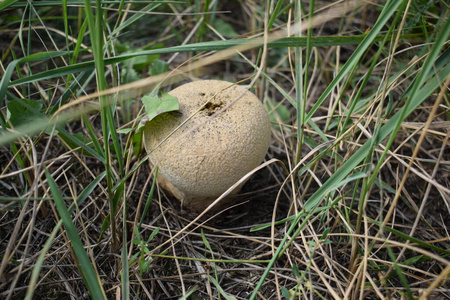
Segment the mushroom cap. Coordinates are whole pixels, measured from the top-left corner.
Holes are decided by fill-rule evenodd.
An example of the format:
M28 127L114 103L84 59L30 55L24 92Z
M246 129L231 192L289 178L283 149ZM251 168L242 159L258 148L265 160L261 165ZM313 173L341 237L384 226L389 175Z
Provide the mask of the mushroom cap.
M244 88L225 81L211 80L202 80L185 84L173 90L169 94L178 98L179 106L179 112L170 112L159 115L145 125L144 130L144 140L146 151L150 152L149 157L151 165L159 167L158 180L161 186L181 201L183 206L196 211L201 211L250 171L261 163L268 149L271 138L271 128L268 114L264 106L255 95ZM233 191L238 192L239 188Z

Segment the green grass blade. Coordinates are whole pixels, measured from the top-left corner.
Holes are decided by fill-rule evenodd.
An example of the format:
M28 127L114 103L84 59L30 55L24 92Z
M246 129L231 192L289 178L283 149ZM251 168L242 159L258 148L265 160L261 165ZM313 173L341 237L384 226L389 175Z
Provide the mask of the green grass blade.
M88 82L89 82L92 75L92 72L81 72L76 78L76 80L73 80L71 83L57 100L55 105L52 106L48 111L48 115L53 115L58 109L69 101L74 95L78 96L81 92L83 90L78 88ZM77 94L77 89L79 89L78 93Z
M201 230L201 236L203 243L206 247L210 253L211 254L211 258L214 260L215 258L213 250L210 244L205 235L203 230ZM219 280L219 276L218 275L216 263L213 263L213 268L216 281L217 280Z
M297 165L301 158L301 151L303 144L304 137L303 132L305 127L303 126L306 114L306 100L304 97L304 90L307 87L303 85L306 81L306 71L304 74L303 57L303 47L295 47L294 51L295 63L295 81L296 103L296 116L297 138L295 165L296 163ZM302 19L301 5L300 1L296 1L295 10L297 25L301 29L296 32L297 37L301 37ZM307 38L307 46L311 47L310 46L310 40L311 39Z
M41 269L43 265L45 258L45 257L49 250L54 239L63 223L62 224L62 220L60 220L53 229L46 241L40 252L38 259L37 259L32 271L30 280L28 284L27 292L25 298L25 300L32 300L33 298L34 289L35 287L40 274Z
M77 40L76 44L75 44L73 52L69 52L68 56L71 56L70 65L72 65L76 63L81 50L81 47L83 40L87 27L87 20L85 19L80 28L78 33ZM67 77L67 83L73 81L73 74L69 74ZM76 82L72 82L72 85L77 82L75 81ZM83 73L87 73L89 72L85 72Z
M69 38L68 40L69 34L69 26L68 15L68 11L67 0L63 0L62 2L63 20L64 24L64 28L66 43L66 48L68 52L70 49Z
M450 67L447 65L450 60L450 50L448 50L436 60L435 70L439 73L433 77L432 74L428 74L427 83L422 89L417 92L414 102L411 107L415 108L419 104L424 100L426 96L430 95L432 90L436 89L439 85L439 81L438 78L445 78L448 76ZM32 135L45 129L49 125L48 120L43 121L38 121L34 123L32 127L28 126L20 126L16 129L18 133L7 132L0 136L0 146L14 141L24 135ZM55 121L51 124L62 124L66 122L70 119L68 115L65 117ZM381 130L381 136L385 137L390 133L385 124ZM398 114L394 118L387 122L391 127L394 119L398 118ZM5 75L0 82L4 83ZM411 113L413 109L408 109L408 112ZM3 91L0 88L0 93ZM406 96L410 91L405 94Z
M102 5L121 4L122 2L126 3L137 4L146 4L150 1L146 0L130 0L126 1L116 0L101 0ZM60 0L50 0L48 1L33 1L33 5L37 7L44 6L55 6L59 7L63 5ZM9 7L20 8L26 6L26 2L22 1L17 4L18 0L14 0L12 1L3 1L6 2L15 2ZM183 4L183 1L172 1L156 0L152 0L152 3L158 3L169 4L167 3L176 4ZM72 6L84 6L85 2L81 0L77 1L69 0L67 3Z
M41 61L50 59L65 55L68 52L50 52L48 53L42 52L36 53L23 58L14 60L9 63L0 81L0 106L4 105L4 101L8 86L10 85L10 80L12 75L19 63L25 63Z
M276 5L272 12L268 21L268 25L267 27L269 31L272 27L275 21L279 15L280 10L282 5L284 4L283 1L277 1ZM295 3L291 3L287 6L290 7ZM286 9L285 7L284 9Z
M307 213L313 214L317 206L323 198L329 191L331 187L341 181L357 167L360 162L366 158L369 153L371 141L379 145L394 129L394 125L401 121L404 116L408 115L416 108L437 88L443 79L450 75L450 62L447 60L442 68L436 70L433 77L428 82L428 83L415 93L408 106L403 108L398 112L384 125L380 128L379 135L373 137L367 142L350 157L305 203L304 208L304 213L298 215L291 225L286 235L290 236L300 221ZM276 253L269 264L254 291L250 299L255 299L257 292L261 287L272 266L282 253L283 249L283 245L287 242L287 237L285 237L281 242ZM438 43L433 46L438 47L440 51L440 46Z
M121 260L122 264L121 281L121 290L122 300L126 300L131 299L130 296L130 283L129 272L128 253L127 244L124 242L122 245L122 249ZM123 230L123 240L126 241L126 230Z
M398 112L385 124L380 129L379 136L373 137L362 146L320 187L308 200L305 204L306 211L311 211L325 194L329 191L330 187L341 181L356 168L358 164L366 158L369 153L371 140L374 139L374 143L378 144L391 134L395 124L399 121L404 109L407 116L409 114L415 109L429 96L431 95L436 88L438 88L441 82L442 78L446 78L450 73L450 61L447 61L447 64L437 71L434 77L416 93L414 98L410 105L406 109L404 108Z
M104 154L103 149L97 136L96 131L90 121L86 115L83 115L82 118L87 130L95 149L95 150L101 158L102 157L104 163Z
M179 298L178 300L187 300L191 298L189 298L197 289L197 287L195 287L192 289L185 295Z
M450 34L450 17L444 24L435 41L418 74L413 82L409 97L408 97L404 106L399 112L400 114L393 126L392 133L380 158L371 177L370 182L373 182L387 155L390 148L394 141L403 121L412 111L408 108L417 102L418 95L418 91L425 82L429 74L435 66L435 62L443 46L448 42L448 38ZM443 82L450 74L450 73L448 73L440 78Z
M227 294L223 289L215 278L210 275L209 274L209 279L213 284L216 288L220 295L221 295L227 300L234 300L236 299L232 297Z
M403 1L389 1L389 3L385 4L384 8L376 22L370 32L366 35L357 48L339 72L325 90L319 98L306 116L305 121L306 122L310 119L327 98L330 94L336 87L340 81L344 79L347 74L351 71L360 60L364 53L376 40L377 36L386 23Z
M72 245L73 249L81 267L80 272L92 298L95 299L106 299L104 291L100 283L99 275L95 271L90 260L75 226L72 220L58 187L47 169L45 172L47 180L51 190L57 209Z
M112 247L113 251L117 250L119 238L116 233L116 218L118 199L122 194L118 190L115 195L112 188L116 179L113 170L112 157L110 141L112 135L115 150L117 155L121 155L120 146L117 140L117 135L114 123L114 112L115 106L112 101L110 104L108 96L100 96L100 119L103 138L104 160L104 165L106 172L106 177L108 198L110 205L110 225L112 233ZM104 54L104 30L105 26L104 13L101 0L96 0L95 11L95 16L89 0L85 0L85 11L90 33L90 39L93 52L97 86L97 91L100 92L107 89L108 85L106 81ZM117 156L118 162L124 158Z
M121 288L122 300L126 300L130 299L130 283L129 268L128 251L127 224L127 202L125 201L123 202L122 219L122 238L121 261L122 268L121 277Z
M305 210L301 214L297 215L289 228L285 238L281 241L277 251L269 263L256 288L250 299L255 299L256 293L261 287L271 268L276 261L284 251L283 245L287 242L287 237L291 235L295 228L297 228L298 224L303 217L307 218L315 211L318 204L321 200L329 191L331 186L336 185L355 169L360 162L366 158L370 149L370 143L366 142L363 146L352 155L311 197L307 201L304 206ZM436 71L436 73L422 89L417 92L414 100L408 108L407 113L409 114L423 102L435 89L439 87L442 78L446 78L450 73L450 62L448 59L445 66L441 66L442 68ZM400 117L401 111L400 111L380 129L380 133L376 138L376 143L381 143L383 139L387 137L393 130L393 125L397 122Z
M27 300L32 300L33 296L34 289L40 274L40 271L44 262L46 254L47 254L56 235L63 223L61 219L53 229L50 235L47 239L43 247L40 252L39 256L33 269L31 275L30 281L28 284L27 292L25 298ZM76 200L76 205L81 206L87 198L101 181L105 177L105 172L103 172L93 180L80 194ZM69 208L69 213L76 207L73 203Z
M106 111L107 115L107 121L109 129L109 130L113 144L113 149L116 155L118 164L119 166L119 172L122 177L124 176L124 159L122 146L123 144L121 139L118 133L117 132L116 127L114 121L113 109L112 107L108 107Z
M112 33L111 32L111 36L115 36L116 35L121 31L137 21L141 18L145 16L148 16L144 13L135 13L135 14L122 23L121 25L114 29ZM146 12L146 13L150 12L154 10L162 4L157 2L151 1L153 2L149 4L140 10L140 12Z
M406 241L417 244L423 247L440 253L444 256L450 256L450 250L439 247L431 243L428 243L417 238L411 236L393 228L389 227L385 227L384 230L396 235L397 236L402 239ZM375 224L381 227L382 226L382 222L380 222L371 218L367 219L371 221L370 222Z
M113 57L103 59L106 65L117 63L140 56L159 54L169 54L178 52L205 51L216 51L223 50L240 45L245 44L253 45L254 48L260 48L263 46L260 39L237 39L235 40L204 42L178 46L142 51L120 55ZM94 61L88 61L58 68L46 71L13 81L9 84L9 88L38 80L44 80L75 73L94 69ZM337 37L311 37L310 43L311 47L336 46L351 45L360 44L366 36L364 35ZM268 48L303 47L307 46L307 37L289 37L268 43ZM384 35L373 37L372 42L383 40ZM405 35L404 38L413 38L417 35ZM9 75L7 82L12 78ZM66 55L68 52L64 52Z
M102 162L105 162L105 157L104 157L102 152L99 152L91 148L90 146L86 145L86 141L84 140L79 139L76 135L69 133L67 130L60 126L57 127L58 132L58 136L68 144L71 145L75 145L73 146L78 147L87 154L92 156L96 158Z
M12 6L17 2L19 1L17 0L5 0L0 3L0 11L1 11L7 8Z
M148 211L150 207L153 197L154 192L156 187L156 180L158 173L158 165L155 169L153 179L152 185L146 202L144 209L142 213L140 221L139 220L138 230L140 230L141 226Z
M412 300L414 299L407 279L403 272L403 268L398 264L397 259L397 258L391 248L392 247L387 246L388 254L390 258L393 263L395 272L400 280L406 291L406 293L407 299Z
M12 81L9 85L9 87L22 86L20 85L26 84L37 81L50 79L83 72L90 71L94 70L94 64L93 60L88 62L73 64L68 66L60 67L32 75L19 79Z

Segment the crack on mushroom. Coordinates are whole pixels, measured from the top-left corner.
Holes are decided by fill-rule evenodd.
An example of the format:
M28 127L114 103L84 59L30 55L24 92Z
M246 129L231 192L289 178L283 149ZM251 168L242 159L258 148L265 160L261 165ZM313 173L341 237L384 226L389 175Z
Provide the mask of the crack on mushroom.
M207 115L210 116L214 114L214 113L222 108L224 104L222 101L217 102L219 103L209 102L208 102L205 104L203 109L200 110L202 111L206 111Z

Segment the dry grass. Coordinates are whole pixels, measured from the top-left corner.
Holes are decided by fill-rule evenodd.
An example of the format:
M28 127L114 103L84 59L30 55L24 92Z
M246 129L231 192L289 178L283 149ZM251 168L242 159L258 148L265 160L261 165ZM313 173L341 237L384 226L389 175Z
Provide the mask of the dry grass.
M370 68L378 49L375 45L366 51L353 71L345 75L352 80L339 82L303 129L304 139L300 148L297 136L298 113L286 97L296 98L296 66L294 48L262 48L261 52L246 45L230 50L195 53L162 54L159 59L168 62L173 79L162 82L167 90L178 82L206 78L225 79L235 82L248 78L254 93L271 108L273 139L265 160L267 165L253 176L231 206L220 211L208 212L200 218L183 208L161 189L157 188L136 239L136 232L153 180L153 172L145 161L142 151L135 157L131 133L120 135L124 151L121 157L112 152L111 178L105 177L89 193L83 204L74 208L71 217L108 299L128 296L133 299L178 299L190 293L189 299L249 299L254 291L260 299L330 299L450 299L450 235L448 231L450 222L449 78L440 78L438 87L401 123L392 145L383 156L390 135L371 149L346 182L340 181L322 197L317 210L308 211L290 230L294 217L303 214L305 204L361 147L370 142L405 104L404 94L417 78L431 46L425 36L413 41L402 39L395 45L397 34L391 33L390 42L386 43L359 98L357 92ZM23 299L30 285L33 270L40 270L31 293L35 299L83 299L89 297L79 260L65 226L57 225L61 218L45 170L49 170L69 207L105 169L105 164L61 135L47 130L3 144L0 150L0 299ZM225 30L210 17L226 21L241 36L262 36L269 20L264 12L268 8L257 1L231 1L217 4L212 11L230 11L234 14L189 15L203 10L192 4L167 4L159 12L181 13L162 17L153 15L163 27L144 19L126 28L117 41L135 40L130 49L160 42L166 47L203 41L220 41ZM339 13L329 19L317 19L312 36L353 36L372 28L378 17L382 1L349 8L338 3L316 1L315 14ZM311 47L307 76L305 105L307 114L355 50L355 45ZM114 119L117 128L129 128L140 113L140 103L129 101L127 95L137 96L149 90L148 82L157 83L167 74L129 83L119 80L125 69L123 63L105 67L109 85L121 101ZM72 82L65 76L39 80L9 88L5 97L43 100L42 114L48 114ZM46 31L30 31L30 53L65 49L64 31L56 32L62 21L44 20ZM83 137L90 149L96 149L90 138L89 123L95 129L100 145L105 145L100 113L91 112L85 119L75 118L62 125L70 135ZM0 36L2 48L2 73L13 60L12 52L24 57L16 32L27 30L2 17ZM448 19L448 5L435 0L424 12L412 5L408 21L420 12L423 19L411 32L423 34L425 29L440 31L437 12ZM12 80L42 72L49 68L62 68L67 61L58 59L20 65ZM67 103L95 103L95 77L77 88ZM279 27L295 32L293 6L277 18L271 31L280 34ZM124 178L125 182L115 208L108 180L119 182ZM79 62L92 59L91 51L80 52ZM108 11L109 24L115 24L118 12ZM360 101L344 123L354 98ZM40 8L35 16L56 16ZM128 264L129 284L124 279L123 270ZM279 247L285 247L279 258L273 258ZM20 8L11 8L11 14L20 14ZM2 118L6 119L6 105L2 105ZM117 55L116 50L108 49L108 55ZM78 40L71 32L69 42ZM52 44L42 42L52 36ZM122 256L126 247L127 264ZM338 8L351 11L344 15ZM123 170L119 167L118 160L123 161ZM275 265L266 269L272 259ZM140 34L145 27L150 33ZM255 290L263 277L261 288ZM448 48L448 40L441 53Z

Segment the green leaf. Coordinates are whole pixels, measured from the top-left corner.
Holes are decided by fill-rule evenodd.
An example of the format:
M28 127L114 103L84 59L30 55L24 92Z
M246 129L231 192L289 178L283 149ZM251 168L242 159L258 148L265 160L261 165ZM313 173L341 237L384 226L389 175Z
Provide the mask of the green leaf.
M418 255L414 256L402 262L402 266L403 265L411 266L415 264L421 260L426 256L423 255Z
M134 254L130 259L129 263L132 265L134 265L136 262L139 256L140 256L140 252L138 252ZM136 244L134 240L133 243L135 243ZM138 243L137 245L139 245Z
M327 228L326 228L322 234L321 238L319 239L324 240L326 239L328 235L331 230L331 228L329 227Z
M301 277L300 273L299 268L295 263L292 267L292 272L296 278L300 278Z
M143 260L140 264L140 268L145 272L147 272L145 273L149 272L150 268L149 269L151 261L151 260Z
M269 99L266 103L266 107L269 113L269 118L272 124L278 124L278 122L284 123L288 123L291 117L291 113L286 105L282 103L276 103L276 101ZM279 126L277 125L272 125L276 127L274 128L279 128Z
M139 229L138 227L135 227L135 231L134 229L135 235L135 240L134 238L133 243L136 243L134 244L138 245L140 244L142 240L140 236Z
M130 67L125 68L122 70L121 77L121 82L124 84L129 83L142 79L141 77L135 69L130 66Z
M7 117L9 121L14 127L25 126L29 126L29 124L34 124L39 121L48 122L47 117L40 111L43 105L43 100L38 100L16 99L7 103ZM47 127L42 129L49 135L54 134L58 134L58 129L52 132L52 128Z
M223 36L227 38L234 38L238 36L238 35L232 26L232 25L225 21L219 18L217 18L214 23L214 26L217 31Z
M131 64L133 65L134 70L138 71L142 71L156 59L160 56L158 55L147 55L143 56L140 56L136 57L131 60Z
M124 129L119 129L118 128L117 133L122 134L127 134L135 129L133 128L122 128Z
M42 100L34 100L21 99L17 100L14 100L7 103L7 116L10 123L14 126L22 125L33 122L37 118L36 111L40 111L43 105Z
M290 291L284 286L282 286L281 289L282 294L285 299L290 299L291 297Z
M164 73L165 72L168 70L169 64L163 60L157 59L153 61L150 67L148 74L151 76L152 76Z
M130 59L123 62L124 70L132 71L136 71L140 72L144 70L152 63L159 58L160 54L156 53L157 54L148 54L144 55L134 56L135 53L139 53L143 51L160 49L164 47L164 45L159 43L150 47L135 48L131 46L127 43L119 45L122 49L124 55L133 55L134 57ZM138 75L137 73L134 74Z
M201 234L202 240L204 244L208 249L211 253L212 251L212 249L209 242L208 241L205 235L203 230L201 230Z
M160 229L160 227L156 227L152 232L147 240L147 244L151 242L155 236L159 233Z
M159 115L167 112L179 110L179 104L177 98L166 93L162 92L162 96L160 100L159 97L145 96L142 99L146 111L147 117L147 121L150 121Z

